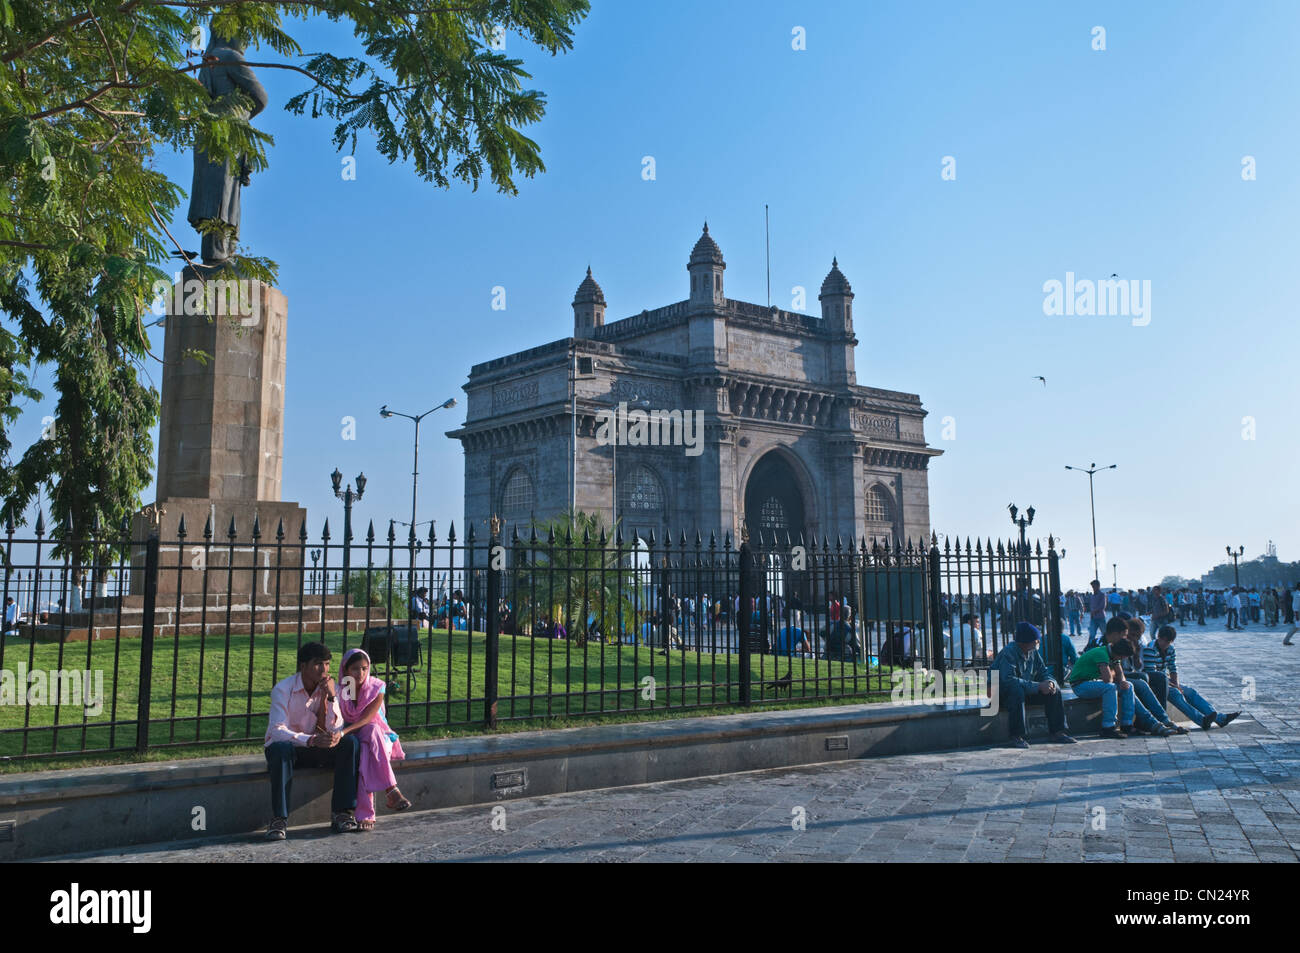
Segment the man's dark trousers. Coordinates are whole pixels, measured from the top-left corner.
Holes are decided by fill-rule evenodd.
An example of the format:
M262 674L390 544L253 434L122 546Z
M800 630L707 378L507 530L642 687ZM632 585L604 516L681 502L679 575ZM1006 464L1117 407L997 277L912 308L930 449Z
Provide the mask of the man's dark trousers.
M1000 706L1010 714L1010 736L1023 738L1026 734L1026 721L1025 704L1044 706L1050 735L1065 730L1065 716L1062 696L1059 690L1053 695L1044 695L1036 691L1026 692L1019 682L1014 681L1000 680Z
M298 747L287 741L275 742L264 747L270 779L273 817L288 817L293 772L295 767L333 767L334 781L331 808L334 814L355 810L356 804L360 746L357 735L353 733L344 736L334 748Z

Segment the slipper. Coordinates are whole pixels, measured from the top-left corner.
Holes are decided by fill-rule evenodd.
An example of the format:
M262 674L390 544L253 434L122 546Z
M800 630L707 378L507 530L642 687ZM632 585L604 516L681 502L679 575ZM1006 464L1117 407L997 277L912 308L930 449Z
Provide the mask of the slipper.
M332 828L335 833L355 832L358 828L358 822L352 813L348 812L341 812L334 815L332 823Z
M386 799L386 805L390 810L399 812L410 808L412 805L411 801L402 794L399 789L395 789L388 793Z

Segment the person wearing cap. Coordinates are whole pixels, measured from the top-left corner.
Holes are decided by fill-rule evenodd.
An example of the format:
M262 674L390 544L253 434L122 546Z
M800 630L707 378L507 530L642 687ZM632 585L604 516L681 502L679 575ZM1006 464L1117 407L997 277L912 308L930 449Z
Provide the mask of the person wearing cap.
M1076 742L1065 730L1065 712L1059 686L1049 673L1038 651L1041 635L1039 629L1031 623L1020 621L1016 629L1014 642L1004 647L993 662L999 681L1000 704L1008 711L1010 718L1010 747L1027 748L1025 704L1042 705L1046 715L1050 740L1059 743L1071 744Z

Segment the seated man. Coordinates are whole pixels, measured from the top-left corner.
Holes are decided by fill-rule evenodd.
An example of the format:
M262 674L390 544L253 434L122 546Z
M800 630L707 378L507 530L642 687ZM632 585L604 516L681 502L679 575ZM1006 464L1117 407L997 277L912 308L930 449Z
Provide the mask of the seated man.
M1128 619L1126 628L1125 637L1133 648L1133 656L1122 660L1121 667L1125 678L1132 684L1135 695L1135 725L1138 732L1164 737L1174 734L1188 734L1187 729L1175 724L1168 716L1165 706L1161 699L1168 690L1164 673L1145 670L1142 660L1142 635L1146 625L1139 619Z
M1221 714L1192 688L1179 684L1173 643L1177 634L1175 627L1167 625L1158 630L1156 639L1143 649L1143 663L1146 668L1164 673L1168 680L1168 700L1178 710L1207 732L1212 725L1225 726L1240 715L1240 711Z
M268 840L286 839L292 776L295 767L329 767L335 771L332 801L333 829L336 833L356 831L359 826L355 816L360 749L359 738L355 733L342 734L343 718L338 704L336 683L328 674L331 652L323 643L309 642L302 645L298 652L298 672L278 682L273 688L264 750L270 778L273 819L265 833Z
M812 651L810 641L800 626L801 618L801 613L792 613L792 621L779 630L776 640L776 654L790 656L796 653L807 653ZM839 624L837 620L832 624Z
M1027 748L1025 704L1044 705L1050 739L1055 742L1070 744L1076 742L1065 730L1065 713L1059 686L1051 677L1038 651L1040 632L1034 625L1023 621L1017 625L1014 642L1006 646L998 655L994 663L999 684L999 704L1008 711L1010 718L1010 747Z
M1082 653L1070 672L1069 679L1076 695L1081 698L1099 698L1102 703L1102 722L1101 737L1125 739L1134 722L1134 695L1131 683L1127 682L1118 666L1120 660L1133 654L1132 646L1126 639L1121 638L1111 644L1089 649Z
M955 641L951 633L945 637L945 646L947 658L956 661L968 660L981 665L989 660L986 650L979 616L972 613L965 613L961 617Z
M19 615L18 607L13 597L11 596L5 598L4 613L4 636L15 636L19 635L17 627Z
M410 618L418 621L420 628L428 628L431 616L428 600L428 588L419 586L410 600Z

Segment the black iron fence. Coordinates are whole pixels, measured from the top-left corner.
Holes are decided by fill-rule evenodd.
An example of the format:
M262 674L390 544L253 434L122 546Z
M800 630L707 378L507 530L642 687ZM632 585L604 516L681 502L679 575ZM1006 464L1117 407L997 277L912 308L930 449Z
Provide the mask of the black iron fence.
M0 758L35 758L59 754L258 742L265 734L271 686L296 672L296 651L306 641L324 641L339 662L345 649L361 645L371 653L375 672L389 683L387 721L400 732L552 719L830 699L889 700L902 669L985 670L1024 619L1044 632L1043 654L1059 673L1061 620L1058 556L1053 547L949 539L899 545L762 539L735 544L728 534L627 538L580 532L458 538L411 540L370 528L364 539L340 540L254 526L189 534L182 523L174 535L134 537L129 530L70 541L8 530L3 539L5 622L0 639Z

